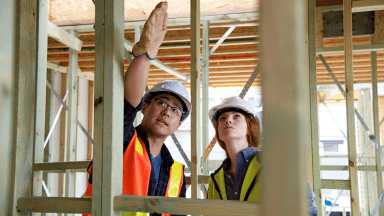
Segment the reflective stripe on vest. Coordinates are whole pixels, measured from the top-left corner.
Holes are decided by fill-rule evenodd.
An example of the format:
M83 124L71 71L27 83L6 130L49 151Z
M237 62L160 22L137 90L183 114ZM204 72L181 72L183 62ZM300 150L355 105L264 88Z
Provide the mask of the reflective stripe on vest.
M251 162L247 170L242 186L240 194L240 201L252 201L261 202L261 173L260 169L261 165L257 160L256 156ZM222 167L214 176L209 179L209 184L208 199L220 199L227 200L225 184L224 171Z

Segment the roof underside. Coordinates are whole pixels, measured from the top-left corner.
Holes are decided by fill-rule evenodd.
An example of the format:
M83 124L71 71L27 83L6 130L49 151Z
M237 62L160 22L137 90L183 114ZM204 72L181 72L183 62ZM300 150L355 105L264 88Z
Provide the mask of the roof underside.
M211 49L230 27L238 20L251 20L249 21L241 21L234 30L210 57L209 66L209 85L214 86L244 86L258 63L260 54L258 50L259 44L257 3L255 0L219 1L208 0L210 1L201 1L201 11L203 19L211 19L209 39ZM189 1L179 0L169 0L169 20L168 31L156 58L186 76L190 75L190 27L187 21L189 12ZM57 25L88 24L94 23L94 6L91 0L70 1L56 0L50 0L50 20ZM95 36L91 24L83 28L78 28L79 34L79 39L83 41L82 49L79 53L78 64L80 70L84 72L94 72L95 46ZM136 25L142 25L157 2L152 0L144 3L135 3L125 4L125 14L131 14L125 17L126 21L134 21ZM371 80L371 67L370 52L353 53L354 67L354 81L359 82L367 82ZM50 38L48 42L48 62L55 63L68 68L68 47ZM324 57L340 82L344 82L345 78L344 69L344 54L324 54ZM154 66L151 66L148 82L148 86L152 86L158 82L167 79L182 80ZM318 83L334 83L321 61L317 58L317 65ZM384 52L379 51L377 55L378 71L378 81L384 81ZM343 38L328 38L321 41L324 47L333 47L344 46ZM134 44L135 33L134 26L128 24L125 33L125 38ZM370 36L355 36L354 45L371 44ZM219 17L218 14L241 14L231 16L237 18ZM260 85L261 74L255 80L254 85ZM125 70L129 65L126 60Z

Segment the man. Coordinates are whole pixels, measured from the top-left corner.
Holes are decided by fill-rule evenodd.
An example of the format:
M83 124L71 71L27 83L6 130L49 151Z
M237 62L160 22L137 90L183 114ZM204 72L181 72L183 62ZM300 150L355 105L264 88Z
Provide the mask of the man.
M187 118L190 113L192 108L187 90L180 82L168 80L158 83L143 95L147 82L150 64L150 60L154 59L163 40L166 32L167 12L168 2L160 2L153 11L145 24L140 40L133 48L133 54L135 57L126 72L124 80L124 146L123 169L123 194L149 196L185 197L186 189L186 183L184 173L184 167L181 163L174 161L168 149L164 144L165 139L177 130L183 121ZM141 111L144 115L141 123L138 127L134 128L133 124L137 111ZM92 197L92 176L90 176L87 190L85 196ZM123 212L123 215L146 215L135 212ZM92 165L88 169L91 174Z

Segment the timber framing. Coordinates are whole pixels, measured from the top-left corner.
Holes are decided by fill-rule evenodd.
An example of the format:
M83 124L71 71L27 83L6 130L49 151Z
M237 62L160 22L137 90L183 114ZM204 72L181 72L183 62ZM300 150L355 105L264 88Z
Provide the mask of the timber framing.
M148 83L149 87L163 79L175 79L186 82L190 78L191 97L194 109L191 116L191 177L185 178L192 189L192 199L130 196L122 195L122 166L115 166L122 163L121 145L122 141L123 91L123 72L129 65L130 54L125 51L125 63L123 46L129 50L137 39L144 21L140 20L124 23L122 0L96 0L96 24L60 27L48 21L47 32L38 30L36 16L44 16L36 1L20 3L20 31L18 49L16 114L17 118L15 166L15 180L13 194L13 214L34 212L83 213L97 215L121 215L121 211L133 211L201 215L234 215L240 212L244 215L283 215L287 212L297 215L305 215L305 181L312 182L317 195L316 200L320 208L321 189L351 190L351 212L356 215L360 211L358 171L382 172L381 156L382 148L379 143L373 157L377 165L359 165L357 160L355 127L354 98L355 82L372 82L373 98L374 134L370 135L371 140L379 140L378 82L384 81L384 46L382 41L366 36L352 37L352 12L383 9L384 2L379 0L355 2L348 0L342 6L345 15L344 22L345 36L341 39L323 39L318 12L330 10L339 10L340 6L315 8L315 1L310 0L308 9L304 2L292 0L285 1L271 0L262 5L264 17L259 24L259 12L239 14L200 16L200 0L191 0L191 18L170 19L168 33L150 72ZM201 146L206 147L209 142L207 134L200 138L209 123L205 120L201 128L200 80L202 76L203 114L207 115L208 86L241 86L262 85L264 104L264 143L263 150L265 165L263 203L195 199L200 197L199 184L207 184L209 179L207 165L201 169ZM334 82L319 57L322 53L336 79L345 85L345 95L347 106L348 136L348 166L321 166L318 148L318 92L329 87L320 85ZM90 161L75 161L78 75L93 81L94 91L90 90L90 106L95 101L99 102L89 115L96 118L89 123L95 125L93 153L93 198L68 198L74 196L74 172L84 172ZM47 67L63 74L62 95L69 89L68 112L63 117L62 125L60 163L43 163L41 142L45 124L38 121L45 106L45 95L42 102L37 98L45 94L46 71ZM41 197L41 175L49 172L66 174L65 188L62 174L60 181L60 197L65 194L67 198L55 198ZM350 180L325 180L320 177L320 170L341 170L349 172ZM49 36L47 54L39 49L44 42L45 35ZM308 27L305 20L295 15L297 11L308 16ZM281 28L260 28L260 26L280 26ZM383 20L382 13L377 13L378 19ZM382 186L377 188L378 194L383 191ZM265 71L261 76L257 76L259 71ZM301 60L309 57L304 65ZM305 37L308 32L309 45ZM381 184L383 180L379 177L377 181ZM306 154L311 154L311 158L306 158ZM280 185L290 185L281 189ZM365 84L355 85L364 88ZM64 163L64 151L67 157ZM304 175L309 170L311 175ZM286 178L279 178L283 173ZM264 57L260 60L261 51ZM289 22L283 26L278 24ZM205 175L200 175L202 169Z

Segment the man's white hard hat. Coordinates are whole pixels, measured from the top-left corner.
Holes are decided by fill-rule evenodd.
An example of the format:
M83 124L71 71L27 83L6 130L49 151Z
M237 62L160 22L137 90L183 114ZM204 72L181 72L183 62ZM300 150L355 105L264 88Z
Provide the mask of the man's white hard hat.
M237 96L232 96L234 97L229 97L224 99L219 105L212 107L209 111L209 117L213 125L216 121L218 116L227 111L236 111L241 112L247 115L252 118L255 118L256 114L255 110L251 104L245 100Z
M184 121L189 115L192 110L192 106L190 102L189 95L187 90L179 81L175 80L166 80L158 83L145 93L143 100L148 103L152 100L154 96L163 93L170 94L174 96L179 99L183 106L183 112L184 112L180 120L180 121Z

